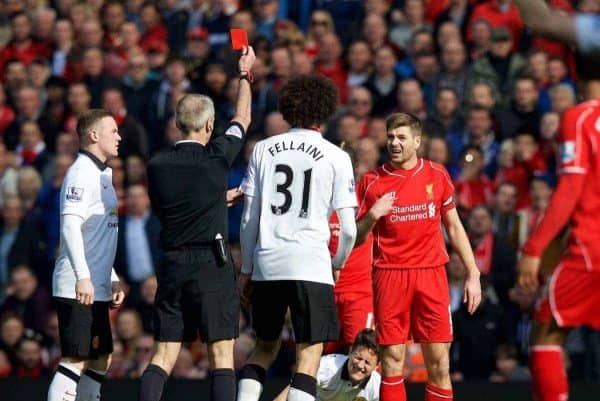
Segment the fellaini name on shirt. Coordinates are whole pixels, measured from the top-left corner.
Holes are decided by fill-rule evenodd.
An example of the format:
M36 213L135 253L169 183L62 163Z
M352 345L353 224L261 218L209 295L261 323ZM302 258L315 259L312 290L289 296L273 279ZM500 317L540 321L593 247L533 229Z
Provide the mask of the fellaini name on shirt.
M392 223L398 223L415 221L429 219L435 217L436 211L435 203L431 202L430 203L426 203L404 206L393 206L391 214L389 216L389 221Z
M272 146L267 149L272 156L274 156L278 153L288 151L296 151L303 152L307 154L312 157L316 161L318 161L324 157L323 153L315 146L311 144L306 145L305 142L295 143L293 139L288 141L277 142Z

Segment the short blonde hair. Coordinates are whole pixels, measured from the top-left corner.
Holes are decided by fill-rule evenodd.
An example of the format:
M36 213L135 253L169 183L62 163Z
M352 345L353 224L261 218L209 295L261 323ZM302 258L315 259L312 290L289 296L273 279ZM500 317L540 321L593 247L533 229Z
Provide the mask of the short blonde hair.
M200 130L209 120L215 116L215 111L213 102L208 96L193 94L187 94L180 99L175 108L175 119L176 125L186 136L192 131Z

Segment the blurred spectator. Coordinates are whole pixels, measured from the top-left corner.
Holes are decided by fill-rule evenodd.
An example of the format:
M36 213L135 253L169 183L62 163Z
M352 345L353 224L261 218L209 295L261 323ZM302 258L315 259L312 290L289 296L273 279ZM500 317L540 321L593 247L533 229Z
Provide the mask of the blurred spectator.
M147 56L142 52L138 52L131 55L128 61L126 73L123 76L121 82L127 111L130 114L144 125L147 131L152 128L149 124L148 115L147 111L150 106L150 100L154 92L158 90L160 83L159 81L150 70Z
M358 145L356 149L357 163L356 171L357 176L362 176L367 172L371 171L375 169L379 166L379 162L381 155L378 147L374 139L368 137L364 137L359 140Z
M62 156L69 156L74 159L77 155L79 148L79 142L78 138L75 134L67 132L61 132L57 137L55 147L56 151L56 155L55 162L57 157Z
M503 27L493 29L491 40L491 45L488 53L473 63L472 66L469 85L482 81L489 82L500 95L499 99L499 103L504 106L508 104L508 98L505 94L510 93L510 88L512 88L516 79L525 67L525 60L520 54L512 52L513 48L513 43L510 31Z
M384 46L375 51L374 64L374 69L365 86L372 94L373 104L373 114L379 116L384 116L391 112L396 106L396 89L399 79L395 71L396 57L391 47Z
M398 23L390 30L389 35L391 41L403 51L407 50L409 42L414 32L419 29L427 29L430 27L426 24L425 17L425 9L423 0L406 0L402 9L402 11L404 18L402 22Z
M33 20L34 30L33 36L37 41L45 44L49 44L52 40L52 35L54 30L57 14L55 10L49 7L39 6L34 12L33 16Z
M126 212L125 193L125 181L126 177L123 160L119 157L115 157L107 160L106 165L112 169L113 180L113 185L115 189L117 196L119 200L119 216Z
M28 166L24 166L19 169L17 185L18 189L18 194L22 202L24 213L24 219L29 222L37 225L39 222L39 211L36 207L37 199L42 183L42 178L35 168Z
M495 93L493 87L489 84L485 82L481 82L473 85L470 89L468 98L466 103L470 106L477 106L485 108L491 112L495 111L497 102Z
M552 86L549 90L549 94L551 102L551 111L552 111L561 115L568 108L576 104L575 92L572 86L568 84L562 83Z
M135 309L125 308L119 311L115 325L115 336L123 345L124 354L128 358L132 358L136 352L137 341L143 333L140 316ZM138 371L141 375L143 369ZM147 354L151 358L151 352Z
M356 87L365 84L372 70L372 66L373 54L368 42L364 40L357 40L350 44L347 56L348 72L346 85L350 88Z
M312 13L306 37L307 38L306 49L307 54L312 57L316 56L319 50L318 45L322 36L328 33L334 33L335 31L333 20L330 13L325 10L314 10Z
M184 4L178 0L166 0L162 1L162 13L167 31L167 40L173 52L179 54L182 52L185 47L189 16Z
M7 127L12 123L15 118L15 114L13 110L7 103L7 97L4 86L3 84L0 84L0 133L3 134Z
M462 42L458 40L454 40L444 43L441 52L441 70L438 74L435 80L434 89L436 92L445 87L453 89L457 95L459 103L462 103L465 97L465 93L468 77L468 70L466 62L466 49Z
M32 22L29 16L24 12L18 12L11 15L10 20L11 30L13 34L11 41L0 51L0 72L4 72L4 68L8 60L12 59L16 59L21 61L27 65L33 61L37 57L48 57L50 53L50 49L46 44L34 42L32 38Z
M521 228L519 231L519 246L523 245L525 241L533 231L540 221L544 214L549 203L553 190L552 185L548 182L548 178L545 176L533 176L529 181L529 197L531 201L531 205L528 207L519 211L519 217L521 224Z
M539 132L540 132L539 144L540 150L549 167L549 171L554 171L556 166L556 157L558 154L558 134L560 119L560 114L553 112L546 112L541 116Z
M397 46L388 40L388 28L382 15L375 13L368 13L364 19L363 23L362 34L372 51L376 52L381 48L385 46L389 46L395 50Z
M471 40L468 41L469 45L469 55L472 60L478 60L487 54L491 46L492 26L486 19L473 19L469 23L468 31L471 35Z
M425 158L434 162L444 165L447 169L451 176L455 178L458 174L457 169L453 167L450 163L450 153L447 141L442 137L433 136L428 139L426 148L425 153Z
M494 28L502 27L508 30L512 38L514 48L517 49L524 29L524 25L517 8L510 0L490 0L475 6L471 15L470 21L476 21L480 19L486 20ZM471 37L473 32L469 32L467 38Z
M275 0L253 0L255 15L256 13L256 25L257 33L265 37L270 40L274 40L274 31L277 24L280 21L278 17L279 2Z
M89 9L86 9L85 5L81 4L84 9L82 10L76 5L71 10L71 19L74 29L78 34L76 37L78 41L79 49L79 56L81 56L81 52L86 49L96 47L101 48L103 44L103 40L104 32L99 20L97 18L93 18ZM84 13L88 13L91 15L86 16L85 14L81 17L81 22L78 21L80 17L72 14L77 14L82 11Z
M484 296L478 309L473 315L469 314L465 303L461 303L460 308L452 314L454 340L452 344L450 367L453 377L468 380L487 380L495 368L495 351L498 345L505 341L505 332L502 323L502 312L500 307L494 304ZM485 289L485 280L482 280L482 289Z
M104 53L99 47L89 47L83 53L83 81L86 85L91 96L91 101L90 106L93 108L97 108L101 106L102 102L102 94L105 89L118 86L118 81L114 78L108 75L105 70L103 61Z
M213 60L213 56L208 38L209 35L207 29L203 27L197 27L192 29L188 32L186 37L187 39L183 53L183 57L185 61L187 74L192 81L200 81L202 78L202 74L207 64Z
M104 60L106 72L112 77L119 78L127 71L128 61L132 54L136 54L141 52L138 43L141 35L135 23L131 22L125 22L120 25L120 29L118 33L117 41L115 47L110 47L105 56Z
M51 369L54 370L60 362L61 356L60 341L59 337L58 318L56 311L50 311L46 320L42 333L44 338L42 343L44 347L44 364Z
M146 177L145 162L140 156L136 155L132 155L127 158L125 164L127 186L138 184L146 185Z
M459 101L456 90L451 87L441 87L437 89L433 112L429 113L423 124L423 131L429 136L436 136L445 137L451 132L458 132L464 130L464 123L459 113Z
M76 133L76 126L79 116L90 108L91 102L91 94L86 84L80 82L70 84L67 93L67 100L70 112L65 119L64 127L65 131L72 133L75 137Z
M59 130L64 126L64 121L67 115L67 109L66 98L68 83L62 78L52 76L45 82L46 101L44 107L43 113L51 125Z
M43 365L42 354L41 336L36 333L26 331L24 336L19 341L16 346L17 352L17 363L15 367L15 376L19 378L34 379L45 376L50 375L50 370Z
M284 133L290 129L289 123L283 119L283 115L278 111L273 111L266 116L265 121L265 131L264 133L266 137L269 137Z
M493 183L483 172L484 164L484 159L481 150L475 146L468 146L463 152L458 163L461 169L460 175L455 180L455 195L456 205L459 213L462 217L466 217L473 207L480 205L490 206L493 199L493 192L494 188Z
M142 322L143 331L146 333L154 333L153 328L154 324L153 320L154 310L154 300L157 288L157 280L155 275L151 275L142 281L139 287L139 299L137 303L134 303L132 299L127 298L127 304L135 307L139 314Z
M58 154L53 161L52 170L52 177L42 185L38 197L37 204L41 211L40 227L43 238L46 245L48 260L53 261L57 255L60 238L60 234L59 230L60 224L60 193L63 181L67 171L74 161L74 157L70 154L66 153L64 154ZM51 271L42 277L43 283L47 280L51 279Z
M373 109L373 101L372 96L368 89L362 86L356 86L358 87L351 88L349 93L348 110L357 120L361 136L364 136L367 132L370 116Z
M0 208L4 203L5 196L16 196L18 192L17 188L18 174L16 169L10 165L10 160L11 156L8 151L4 143L0 142Z
M419 81L423 94L425 104L428 109L433 108L433 102L435 79L439 71L439 64L435 53L432 51L430 52L422 52L415 55L414 60L414 64L415 72L414 77Z
M397 95L397 102L398 106L395 111L413 114L422 121L426 119L427 113L424 97L424 94L418 80L414 78L408 78L398 82Z
M504 344L499 346L496 352L496 369L490 377L490 381L494 383L523 382L528 382L532 379L529 370L525 367L519 365L519 362L516 348L511 345Z
M367 127L367 132L366 136L372 139L377 147L379 148L380 156L379 164L382 164L387 161L388 157L387 152L387 132L385 120L382 118L377 118L377 117L369 120Z
M445 10L437 16L434 26L438 27L438 33L442 28L447 22L451 22L456 26L460 28L461 35L464 39L467 35L470 17L473 9L471 0L455 0L453 1L449 1Z
M314 72L314 67L313 60L307 54L303 52L294 53L292 61L293 61L292 74L294 76L308 75Z
M140 156L145 159L148 157L148 144L147 139L148 135L145 129L139 121L134 117L128 114L121 90L114 87L105 89L102 94L102 107L110 113L114 118L117 124L121 138L118 149L120 157L125 158L131 155L135 155Z
M512 245L515 250L518 245L519 229L519 223L518 216L515 210L517 202L517 187L513 184L509 182L502 182L497 186L494 203L493 230L497 236Z
M139 378L152 359L152 352L154 344L154 340L152 335L148 334L141 334L135 341L135 346L133 359L133 363L128 372L127 376L131 378Z
M415 56L421 53L429 53L434 51L434 40L430 31L425 28L418 29L413 32L406 55L403 59L396 64L395 69L399 76L403 79L415 76L415 71L414 60Z
M2 224L0 227L0 280L1 282L0 287L4 287L8 282L10 275L10 270L19 265L28 265L42 277L47 277L48 273L47 269L48 267L44 261L45 246L36 228L23 220L23 204L18 197L12 196L5 198L4 204L2 210Z
M126 11L123 2L115 0L108 0L102 5L101 14L104 30L103 47L108 50L113 50L119 47L121 43L121 29L126 20Z
M347 95L347 73L343 66L341 57L342 51L341 43L335 33L325 33L320 39L319 44L319 50L316 57L315 70L318 73L331 79L335 84L338 89L341 103L346 103Z
M130 297L134 303L139 299L139 285L147 278L153 275L160 259L160 248L159 244L160 224L156 216L151 211L147 190L142 184L135 184L127 187L126 194L127 213L119 218L119 237L115 262L115 269L119 275L124 276L131 287Z
M499 183L509 182L515 185L517 189L517 200L516 209L518 210L529 206L531 202L529 195L529 182L532 177L546 174L547 170L547 166L543 156L539 151L539 147L533 135L528 132L519 132L514 139L514 160L511 167L506 167L499 170L495 180Z
M194 363L194 358L190 350L186 348L182 348L178 356L173 369L172 375L174 378L185 379L203 379L207 377L207 371L199 369ZM236 365L236 369L241 369L242 365L238 367Z
M150 51L153 47L159 43L167 43L168 33L161 16L157 4L153 2L147 1L141 7L140 12L143 28L143 33L139 43L142 48L146 51Z
M127 377L127 375L133 365L133 361L129 359L124 355L123 346L121 342L117 340L113 340L113 352L111 355L111 364L110 368L106 374L106 378L114 378L118 379Z
M506 313L507 329L510 337L510 341L517 347L520 361L526 361L529 354L529 346L533 325L533 312L536 294L526 290L518 286L509 289L509 297L513 307L506 308Z
M450 295L450 309L451 313L455 312L460 308L464 298L464 287L465 273L466 271L460 258L456 252L452 250L449 254L449 261L447 265L447 271Z
M337 128L336 143L343 143L347 146L354 148L357 146L357 143L361 135L359 128L357 119L351 114L347 113L339 117L337 123Z
M541 116L537 108L539 96L535 80L530 77L520 77L516 79L513 91L513 97L509 107L499 112L496 117L500 124L499 134L501 139L511 138L515 136L517 132L529 132L538 137L540 118Z
M33 121L28 121L21 124L20 131L19 142L15 150L16 153L21 166L32 166L42 175L46 176L48 172L46 171L51 162L51 156L48 150L47 150L43 135L37 123Z
M23 321L17 314L8 312L0 315L0 349L5 351L11 363L14 367L17 361L16 354L16 347L18 342L23 336L25 329Z
M481 273L482 278L493 287L494 292L501 306L505 308L509 303L509 290L514 285L516 273L516 252L505 240L497 235L492 231L493 227L492 212L485 206L480 205L473 208L470 213L467 222L467 230L473 249L476 261Z
M51 308L50 296L47 289L40 285L36 276L32 269L26 265L18 265L11 269L10 280L10 294L5 300L1 310L1 314L9 311L19 315L22 319L26 328L32 329L36 332L42 332L45 326L46 320L39 318L48 316Z

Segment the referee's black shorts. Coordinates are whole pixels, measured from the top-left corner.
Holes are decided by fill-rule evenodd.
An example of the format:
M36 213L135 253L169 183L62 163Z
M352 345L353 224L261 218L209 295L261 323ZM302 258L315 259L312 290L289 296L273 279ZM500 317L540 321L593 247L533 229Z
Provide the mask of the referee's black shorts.
M61 356L66 357L88 359L96 359L101 355L107 355L112 353L113 349L113 345L111 329L109 318L109 310L110 302L95 301L92 305L82 305L77 300L73 299L58 297L53 297L57 312L61 350Z
M180 250L166 252L165 259L157 271L158 288L155 299L154 317L155 339L161 342L193 342L199 334L203 343L236 338L239 332L239 316L240 306L233 265L230 257L225 265L218 265L212 248L206 248L187 248Z
M333 289L332 285L315 282L290 280L281 280L279 281L253 281L252 304L252 324L258 339L265 341L274 341L280 338L288 307L290 308L291 316L296 343L311 343L331 341L337 341L339 337L339 326Z

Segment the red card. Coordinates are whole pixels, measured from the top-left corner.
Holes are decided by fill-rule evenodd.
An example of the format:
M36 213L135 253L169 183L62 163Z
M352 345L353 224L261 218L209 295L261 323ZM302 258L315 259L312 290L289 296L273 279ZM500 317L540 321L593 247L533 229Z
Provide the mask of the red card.
M248 46L248 40L247 33L245 30L241 29L230 29L230 32L232 49L237 50L243 49L243 48Z

